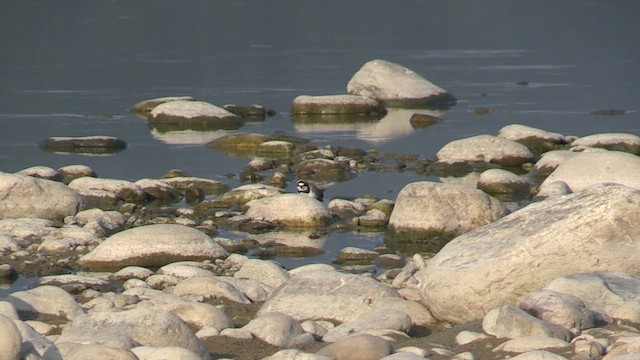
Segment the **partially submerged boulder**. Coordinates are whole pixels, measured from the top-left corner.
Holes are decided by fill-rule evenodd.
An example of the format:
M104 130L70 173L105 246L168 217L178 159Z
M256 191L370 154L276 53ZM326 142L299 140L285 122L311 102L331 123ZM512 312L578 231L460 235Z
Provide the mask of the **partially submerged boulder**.
M153 110L156 107L161 104L166 103L172 101L193 101L195 98L188 96L173 96L171 97L163 97L146 100L141 101L133 105L130 109L130 111L137 113L147 114Z
M79 259L79 264L93 269L119 269L129 266L144 266L153 267L162 266L173 262L191 260L196 261L211 260L227 256L227 252L207 235L198 230L183 225L167 224L156 224L127 229L108 238L93 250Z
M626 152L637 155L640 155L640 137L636 135L627 133L601 133L578 138L571 143L571 147L588 147L603 148L608 150Z
M436 155L437 160L461 160L472 163L477 162L493 163L504 166L520 166L525 163L533 161L534 157L533 153L525 146L515 141L489 135L479 135L463 139L455 140L447 144L438 151Z
M258 146L263 143L268 141L277 140L287 141L297 145L308 144L310 140L292 136L273 134L243 133L235 133L217 139L207 144L207 146L219 151L235 156L253 156L255 153Z
M305 195L299 194L282 194L280 195L272 196L253 201L247 204L249 208L246 213L248 217L258 220L265 220L270 222L279 223L290 226L320 226L327 225L331 218L329 211L317 200Z
M52 152L73 153L98 154L106 154L118 152L126 149L127 144L124 140L110 136L86 136L82 137L51 137L43 140L38 144L44 150Z
M336 115L341 114L364 115L376 115L385 113L384 108L375 100L369 97L354 95L334 95L314 96L302 95L295 98L291 107L291 113L295 115Z
M414 72L398 64L379 59L366 62L353 76L347 86L347 92L351 94L369 97L375 99L389 107L448 107L456 103L455 97L443 89L435 85Z
M566 137L561 134L547 131L540 129L518 124L512 124L504 127L499 130L498 135L499 137L511 140L516 141L526 146L536 154L540 154L547 151L556 150L567 143Z
M578 193L546 199L541 202L531 204L493 223L459 236L450 242L428 262L427 267L416 274L424 300L436 318L458 323L481 318L490 310L508 304L515 304L523 294L537 289L556 277L582 271L609 270L633 273L640 273L640 244L637 240L640 233L640 191L622 185L606 184L590 187Z
M240 128L244 122L242 118L222 108L206 102L198 101L182 101L178 100L164 103L157 106L150 112L148 120L152 125L157 127L159 124L170 125L204 126L208 129L224 129L228 130Z

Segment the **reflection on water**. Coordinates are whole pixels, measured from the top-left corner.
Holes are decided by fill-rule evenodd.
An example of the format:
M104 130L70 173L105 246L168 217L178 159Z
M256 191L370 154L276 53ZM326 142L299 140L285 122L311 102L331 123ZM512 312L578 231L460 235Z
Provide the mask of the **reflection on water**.
M410 122L412 114L424 114L439 118L444 114L444 111L417 109L403 109L393 108L388 110L387 114L380 120L365 119L357 117L318 116L310 117L293 117L294 128L299 132L307 136L313 137L314 135L319 133L328 134L335 133L341 136L347 136L350 134L357 139L365 141L369 143L379 144L399 139L415 131L415 127Z
M181 130L171 131L160 131L152 127L151 133L154 138L167 144L180 145L196 145L200 144L203 145L229 134L231 132L222 130L214 131Z

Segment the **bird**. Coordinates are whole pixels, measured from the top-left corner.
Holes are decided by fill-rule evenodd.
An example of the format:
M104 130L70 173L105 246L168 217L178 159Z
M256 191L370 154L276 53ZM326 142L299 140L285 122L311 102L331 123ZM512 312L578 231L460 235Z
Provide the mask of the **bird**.
M305 194L319 201L323 201L323 197L324 189L319 188L313 184L305 180L298 180L296 188L299 194Z

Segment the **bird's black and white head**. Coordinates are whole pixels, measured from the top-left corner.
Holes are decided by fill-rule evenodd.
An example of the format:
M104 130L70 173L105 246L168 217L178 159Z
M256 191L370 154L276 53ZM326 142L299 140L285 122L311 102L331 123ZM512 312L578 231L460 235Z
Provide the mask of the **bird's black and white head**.
M298 193L307 195L322 202L323 198L323 194L324 190L319 188L313 184L305 180L298 180L296 188Z

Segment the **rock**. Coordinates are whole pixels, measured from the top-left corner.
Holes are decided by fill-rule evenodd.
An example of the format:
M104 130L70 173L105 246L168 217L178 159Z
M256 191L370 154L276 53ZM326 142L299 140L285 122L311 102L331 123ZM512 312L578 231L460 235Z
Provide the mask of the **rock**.
M273 287L266 284L261 281L253 279L237 278L225 276L219 276L215 278L227 283L234 287L244 294L251 302L258 303L262 303L270 296L273 291Z
M342 114L365 115L377 115L381 113L385 113L384 109L377 101L370 97L354 95L336 95L314 96L301 95L295 98L291 107L291 114L298 115L331 115Z
M163 266L157 270L156 275L168 275L174 277L178 279L184 279L197 276L214 276L211 266L207 266L201 262L184 261L180 262L173 263Z
M18 329L11 318L0 314L0 334L3 334L0 337L0 357L4 360L19 360L20 356L22 337Z
M139 358L135 354L128 350L115 348L98 344L87 344L67 342L60 342L50 347L44 352L43 359L46 360L64 360L68 359L79 360L107 359L112 360L138 360Z
M490 169L481 173L479 178L477 188L491 194L529 194L529 184L527 180L509 171L502 169Z
M302 138L284 135L274 134L242 133L236 133L221 137L207 144L207 146L230 155L242 157L255 155L255 152L258 145L264 142L274 140L281 140L290 142L299 145L304 144L308 144L309 140Z
M565 327L567 329L572 329L583 330L595 327L595 321L590 310L580 298L572 295L560 293L545 289L540 289L527 294L519 302L518 307L532 315L542 320Z
M411 126L415 129L420 129L428 127L442 122L443 120L436 116L428 114L422 113L415 113L411 115L409 121Z
M380 210L376 209L370 209L366 213L362 215L357 217L357 224L364 227L381 228L387 225L389 221L390 216Z
M272 312L282 312L290 315L299 320L327 320L341 322L354 320L378 306L379 302L386 298L400 298L394 289L373 279L357 275L346 274L335 271L316 271L300 273L292 277L275 291L272 295L261 307L257 314Z
M430 237L444 237L449 238L459 235L495 221L505 215L508 211L499 201L478 190L463 186L422 181L406 185L399 193L389 220L389 227L398 237L406 239L428 241Z
M308 196L299 194L282 194L252 201L246 205L250 207L245 214L250 218L256 220L263 220L276 223L280 223L289 226L301 226L305 227L314 226L323 226L329 223L331 216L327 209L318 201Z
M564 349L570 347L571 344L563 340L545 336L530 336L526 337L523 337L512 339L499 345L493 351L502 351L520 353L536 350L551 349Z
M543 153L538 160L534 165L528 175L531 178L536 182L541 182L555 170L562 162L568 158L577 154L578 153L566 150L554 150Z
M138 346L130 350L140 360L161 360L165 359L180 360L201 360L201 357L189 350L184 348L175 346L165 347Z
M120 212L114 211L105 211L95 208L93 209L85 210L77 213L74 218L77 225L86 228L90 228L93 230L100 230L96 233L101 236L108 236L123 230L125 222L124 216Z
M60 172L52 168L44 166L34 166L19 171L15 174L35 177L37 178L55 181L63 181L63 176Z
M510 358L510 360L567 360L566 358L551 352L544 350L533 350L535 351L530 351Z
M284 349L286 350L281 350L268 357L263 358L263 360L333 360L333 358L326 356L316 354L312 354L306 353L300 350L294 349Z
M366 206L360 203L353 201L346 200L340 199L332 199L328 205L328 209L331 213L331 214L339 217L343 219L347 219L355 217L364 214L366 210Z
M139 204L145 203L147 198L143 190L137 185L131 182L125 180L109 179L104 179L89 177L77 178L68 184L70 188L77 191L82 194L92 190L98 190L113 193L118 198L124 201Z
M376 336L362 334L364 335L354 335L335 342L320 349L316 354L326 356L336 360L376 360L388 355L393 352L392 346L385 340Z
M164 97L146 100L137 103L133 105L129 110L136 113L148 113L152 111L155 107L161 104L172 101L193 101L195 98L188 96L176 96L172 97Z
M383 60L373 60L364 64L353 76L347 84L347 93L375 99L389 107L447 107L455 104L456 98L445 90L433 84L414 72L400 65Z
M96 177L97 175L93 169L88 166L84 165L70 165L59 168L58 171L63 177L62 181L66 184L70 183L74 179L87 176L88 177Z
M275 312L264 313L252 320L242 328L248 331L257 338L275 346L287 348L298 347L315 342L312 335L304 331L304 330L293 317L283 313Z
M212 305L206 303L186 302L171 308L170 312L178 317L196 331L197 331L205 327L212 327L220 331L224 329L233 327L233 323L225 313L224 311Z
M622 152L614 151L599 151L593 152L580 153L569 157L558 166L544 181L540 186L541 191L549 184L556 181L563 181L570 187L573 192L579 191L591 185L601 183L616 183L640 189L640 177L634 175L640 172L640 156Z
M165 201L171 203L178 202L182 197L182 193L164 181L152 179L142 179L135 182L134 184L140 187L149 198Z
M376 258L380 255L378 252L371 250L354 247L345 247L340 250L338 256L338 261L342 262L349 261L362 261L370 263Z
M151 270L143 267L137 266L129 266L119 270L111 276L112 278L118 280L125 280L134 279L145 280L150 276L154 274Z
M235 278L241 278L252 279L260 281L275 289L276 289L290 278L289 273L278 264L271 261L256 259L250 259L242 264L241 268L233 274Z
M634 134L622 133L605 133L601 134L597 134L581 137L575 140L571 144L570 146L603 148L608 150L625 152L637 155L640 155L640 137Z
M171 178L167 178L160 180L171 186L185 193L190 186L194 186L202 190L205 194L212 195L218 195L223 193L229 189L224 183L214 180L195 177L173 177Z
M240 116L249 120L263 120L267 116L273 116L277 113L272 109L265 109L265 107L261 105L253 104L247 106L243 106L234 104L226 104L222 106L226 110L236 115Z
M557 133L550 132L540 129L518 124L512 124L499 129L498 136L506 139L516 141L524 145L538 155L545 152L558 149L561 146L567 143L565 136Z
M188 101L178 100L163 103L155 107L149 114L148 120L154 126L165 125L205 126L207 130L231 130L236 129L242 126L244 122L242 118L222 108L206 102L198 101Z
M468 162L492 163L504 166L520 166L525 163L533 161L534 157L531 151L525 146L515 141L489 135L479 135L450 142L443 147L437 152L436 157L437 161L448 160L462 160Z
M482 327L485 332L499 338L515 338L537 336L552 337L566 341L570 341L572 336L570 332L561 326L552 324L534 317L520 309L510 305L505 305L502 307L491 311L483 318Z
M461 345L465 345L470 343L477 342L487 339L489 336L485 334L471 331L462 331L456 335L455 340L456 344Z
M403 352L396 352L396 353L386 356L380 359L381 360L423 360L427 357L411 353Z
M270 140L262 143L257 146L256 151L256 155L265 157L273 159L277 159L290 157L295 148L295 144L287 141L277 140Z
M36 218L61 221L67 216L72 216L85 207L85 201L82 196L62 183L33 177L0 172L0 212L0 218Z
M632 256L639 251L638 245L629 234L640 233L640 191L624 186L615 184L604 184L591 187L580 192L531 204L495 222L460 236L450 242L428 262L427 268L416 273L424 300L436 318L454 322L464 322L483 317L489 310L509 303L514 304L520 295L538 289L551 280L560 276L583 271L600 270L611 270L632 273L640 273L640 260Z
M111 236L89 253L81 257L78 261L80 265L95 269L120 269L127 266L138 266L149 267L162 266L172 262L193 260L194 261L217 259L229 255L226 251L208 236L200 231L183 225L163 224L155 224L129 229Z
M234 302L245 304L251 303L251 301L239 290L227 282L218 279L212 276L198 276L180 281L173 289L173 294L180 296L192 295L193 296L202 297L206 299L217 298L225 298Z
M330 330L321 338L325 342L334 342L354 334L362 333L370 330L385 329L403 332L408 332L412 325L411 318L406 314L397 310L379 308L362 316L355 320L341 324Z
M535 201L540 201L552 197L557 197L570 194L572 192L568 185L563 181L555 181L550 183L549 183L544 187L540 189L533 199Z
M17 327L20 333L22 340L20 359L30 360L33 359L38 359L44 354L45 350L53 345L49 339L35 331L27 322L19 321L14 321L15 326Z
M261 184L248 184L237 187L219 197L219 200L227 203L237 203L244 204L252 200L261 199L261 198L274 196L282 194L283 190L272 186Z
M36 283L37 286L48 285L59 287L68 292L73 294L77 294L87 289L93 289L99 291L106 292L113 289L111 283L108 281L94 277L70 274L66 274L64 275L53 275L40 277Z
M42 315L46 315L71 320L83 313L82 309L72 296L64 290L58 287L45 285L28 290L15 292L7 296L4 300L12 304L19 314L24 318L25 316L30 317Z
M598 313L600 319L608 317L630 321L634 323L640 322L640 278L619 272L603 271L593 271L593 272L569 274L552 280L543 288L548 291L552 291L579 298L590 309Z
M115 137L107 136L85 136L83 137L52 137L42 140L39 144L40 148L52 152L74 153L95 154L108 154L118 152L127 148L127 143L123 140Z
M347 181L357 175L351 169L349 165L338 161L327 159L317 158L313 159L304 160L296 164L293 168L293 170L297 177L302 179L311 180L317 184Z
M74 320L70 326L65 327L57 342L90 342L94 343L101 338L105 339L108 334L118 337L127 337L140 345L157 347L176 346L185 348L196 354L202 359L209 359L210 355L206 348L187 325L174 315L157 309L135 308L135 309L117 312L93 312L87 315L83 315Z

